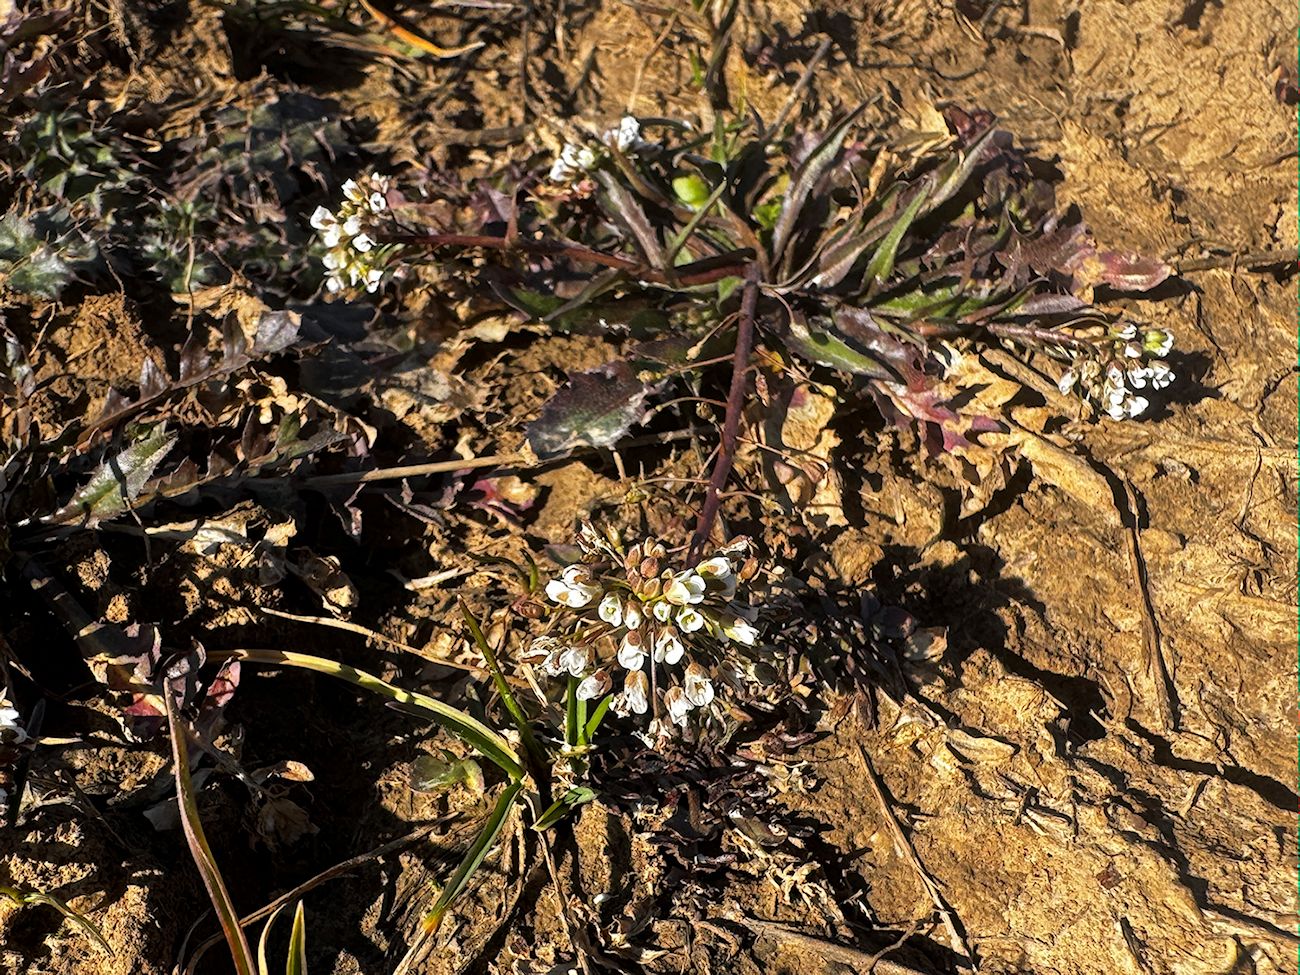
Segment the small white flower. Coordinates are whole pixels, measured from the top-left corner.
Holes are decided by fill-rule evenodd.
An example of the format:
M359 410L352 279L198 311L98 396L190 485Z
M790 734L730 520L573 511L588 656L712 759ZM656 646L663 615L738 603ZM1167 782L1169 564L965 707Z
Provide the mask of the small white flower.
M332 293L336 293L342 290L344 283L342 279L336 274L329 274L326 279L327 290Z
M322 231L322 241L327 248L335 248L340 244L342 237L342 229L336 224L326 228Z
M1132 323L1128 323L1115 334L1121 339L1126 340L1130 340L1136 337L1138 332L1136 325Z
M651 612L655 619L661 622L666 622L670 619L672 611L672 606L670 603L661 601L652 605Z
M604 696L609 690L612 685L612 679L606 670L601 669L584 679L578 686L575 693L578 700L590 700Z
M750 623L742 618L737 617L724 622L722 626L722 632L725 637L748 646L752 646L757 642L759 634L757 629Z
M383 280L384 274L381 269L373 268L366 271L365 277L366 289L368 293L375 293L380 286Z
M602 599L598 607L598 617L611 626L616 627L621 626L623 619L623 610L622 603L618 595L612 592L606 594Z
M1072 368L1067 370L1060 378L1058 382L1058 389L1062 395L1068 395L1077 383L1079 379L1079 375L1075 369Z
M1122 387L1124 380L1124 371L1117 363L1112 363L1107 367L1106 376L1106 380L1109 385L1113 387Z
M702 562L696 566L695 572L702 576L720 579L728 578L734 572L730 560L722 556L716 556Z
M367 253L374 247L374 240L366 234L360 233L352 238L351 244L354 249L361 253Z
M649 699L649 682L647 676L641 671L630 673L626 679L622 696L626 707L632 712L638 714L644 714L648 711Z
M324 255L322 262L326 269L333 271L337 271L343 267L345 263L344 257L336 250L331 250Z
M354 214L345 219L342 225L343 233L350 237L360 234L362 230L362 222L359 214Z
M1136 359L1141 358L1143 354L1143 350L1141 346L1135 342L1130 341L1125 344L1123 350L1125 357Z
M380 192L372 192L369 197L368 202L369 208L372 212L377 214L387 210L387 200L384 194Z
M1175 377L1175 373L1166 365L1162 362L1155 362L1147 370L1150 380L1152 388L1158 390L1165 388L1171 384Z
M673 685L665 694L664 703L670 719L679 726L685 726L692 705L681 688Z
M547 675L551 677L556 677L566 672L564 653L566 648L560 648L550 652L541 664L540 669Z
M654 649L654 661L674 665L680 661L684 655L686 649L674 630L666 630L657 637Z
M703 615L694 609L687 607L680 610L677 614L675 620L678 626L686 633L696 632L705 626L705 619Z
M1128 418L1135 418L1141 415L1147 410L1149 403L1147 399L1141 396L1133 396L1126 403Z
M630 671L638 671L642 668L646 654L645 647L641 635L637 632L633 631L626 634L620 645L617 655L619 665Z
M624 116L616 127L609 130L603 135L603 140L606 144L614 147L622 152L626 152L640 144L640 127L637 119L630 116Z
M687 668L684 679L683 692L689 703L695 707L705 707L713 701L715 694L713 686L708 673L700 664L692 662Z
M1153 329L1143 333L1143 347L1152 355L1158 358L1165 358L1173 348L1174 342L1173 333L1159 329Z
M697 604L704 599L707 585L702 577L692 572L682 572L675 576L664 592L664 597L667 602L680 606L691 604Z
M313 212L310 218L310 224L314 229L323 231L336 226L337 222L333 212L323 206L318 206Z
M1145 387L1147 381L1151 374L1151 370L1144 367L1138 367L1128 371L1127 376L1128 384L1135 389L1141 389Z
M643 620L643 614L639 603L629 600L624 609L623 614L623 625L630 630L635 630L639 628Z
M342 185L342 191L346 199L354 203L360 203L364 198L363 194L356 180L354 179L348 179Z
M586 646L576 646L567 648L561 652L559 662L564 671L575 677L580 677L589 669L590 659L590 652Z

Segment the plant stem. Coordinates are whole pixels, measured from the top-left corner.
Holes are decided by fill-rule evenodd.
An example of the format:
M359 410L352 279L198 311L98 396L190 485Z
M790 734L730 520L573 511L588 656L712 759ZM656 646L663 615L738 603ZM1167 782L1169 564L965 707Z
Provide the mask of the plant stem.
M718 454L711 473L704 504L701 510L690 550L690 559L693 563L711 534L721 503L721 492L732 469L747 382L746 378L754 341L755 319L758 294L758 268L751 264L746 270L738 324L732 376Z
M574 261L613 268L645 283L680 286L701 285L744 274L749 267L754 255L751 249L736 250L684 265L669 272L661 271L631 259L599 251L577 244L554 240L442 233L429 234L376 234L378 243L434 248L443 247L475 248L564 257Z

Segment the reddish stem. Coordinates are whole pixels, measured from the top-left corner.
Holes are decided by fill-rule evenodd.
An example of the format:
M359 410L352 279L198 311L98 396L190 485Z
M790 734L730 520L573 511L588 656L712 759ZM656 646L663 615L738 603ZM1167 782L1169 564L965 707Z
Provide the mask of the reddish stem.
M721 503L721 492L732 470L747 382L746 378L754 340L756 307L758 295L758 268L751 264L746 270L739 317L731 383L717 457L712 470L703 507L700 512L690 551L690 561L695 562L712 532Z
M627 258L602 252L577 244L553 240L442 233L430 234L376 234L379 243L435 248L442 247L477 248L558 256L585 263L595 264L620 270L646 283L681 286L700 285L743 274L750 265L754 253L746 248L683 265L667 273Z

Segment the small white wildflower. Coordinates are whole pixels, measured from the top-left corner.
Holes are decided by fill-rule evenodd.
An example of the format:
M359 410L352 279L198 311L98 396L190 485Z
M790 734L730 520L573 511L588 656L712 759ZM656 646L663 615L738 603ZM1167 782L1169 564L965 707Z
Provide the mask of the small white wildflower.
M607 693L612 685L612 679L606 670L600 669L580 682L575 693L578 700L590 700L602 697Z
M622 667L630 671L638 671L642 668L646 654L644 643L640 633L631 630L625 635L617 653L617 660Z
M1126 402L1126 410L1128 418L1135 418L1143 414L1149 406L1149 402L1146 398L1139 395L1134 395Z
M759 635L758 631L752 624L740 617L723 621L722 628L723 635L730 639L748 646L752 646L757 642Z
M1165 388L1171 384L1175 377L1175 373L1167 365L1162 362L1157 362L1152 364L1147 370L1152 388L1158 390Z
M671 721L680 726L684 726L692 706L681 687L673 686L665 693L664 704Z
M702 576L724 579L732 575L733 569L730 560L722 556L716 556L700 563L695 567L695 572Z
M1138 367L1129 370L1127 374L1127 380L1129 385L1135 389L1141 389L1145 387L1147 381L1151 374L1151 370L1145 367Z
M1061 376L1057 384L1059 390L1062 395L1068 395L1077 383L1079 379L1079 374L1075 369L1070 368Z
M637 147L641 143L639 122L635 117L626 116L621 119L618 125L605 133L602 141L622 152L626 152Z
M377 214L387 210L387 197L382 193L377 191L371 193L368 200L368 204L371 211Z
M368 293L375 293L382 283L384 276L384 271L373 267L365 272L365 279L366 289Z
M1123 348L1124 355L1129 358L1138 359L1142 357L1144 350L1138 343L1130 341L1125 344Z
M356 179L348 179L342 185L342 191L346 199L354 203L361 203L364 197Z
M630 630L635 630L639 628L643 620L643 614L639 603L629 600L624 609L623 614L623 625Z
M619 627L623 620L623 608L622 603L618 595L614 593L607 593L602 599L598 607L598 617L612 627Z
M713 701L715 695L714 688L708 673L700 664L693 662L687 668L684 679L683 692L689 703L696 707L705 707Z
M685 607L678 612L675 618L677 626L687 633L693 633L705 627L705 617L693 608Z
M374 240L368 235L364 233L360 233L352 238L351 245L355 250L363 254L369 252L374 246Z
M310 218L310 225L317 230L324 231L337 225L337 222L332 211L323 206L317 206Z
M673 607L670 603L661 601L654 604L651 608L651 612L655 619L661 622L667 622L671 616Z
M671 582L664 590L664 597L667 602L680 606L700 603L704 598L707 587L705 580L695 572L682 572L675 576Z
M628 675L624 684L623 696L627 709L637 714L646 714L649 704L649 681L644 672L637 671Z
M657 637L654 649L654 659L657 663L662 662L673 666L680 661L684 655L685 649L684 645L674 630L666 630Z
M1115 333L1119 339L1126 340L1130 340L1136 337L1138 333L1137 327L1132 323L1128 323Z
M561 651L559 662L564 671L575 677L582 677L590 667L590 652L586 646L573 646Z
M1146 351L1158 358L1165 358L1173 348L1174 342L1173 333L1159 329L1150 329L1143 334L1143 346Z
M344 234L350 237L360 234L363 226L360 214L352 214L345 219L342 225L342 230Z

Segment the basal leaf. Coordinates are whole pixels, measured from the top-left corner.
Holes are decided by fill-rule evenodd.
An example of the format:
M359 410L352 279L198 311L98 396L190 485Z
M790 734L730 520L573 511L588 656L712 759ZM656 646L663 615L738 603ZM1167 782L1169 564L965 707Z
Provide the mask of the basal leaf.
M569 383L546 404L537 420L529 425L527 433L529 443L538 457L554 457L580 446L611 447L645 415L644 403L651 390L634 374L627 361L617 360L585 372L571 374Z

